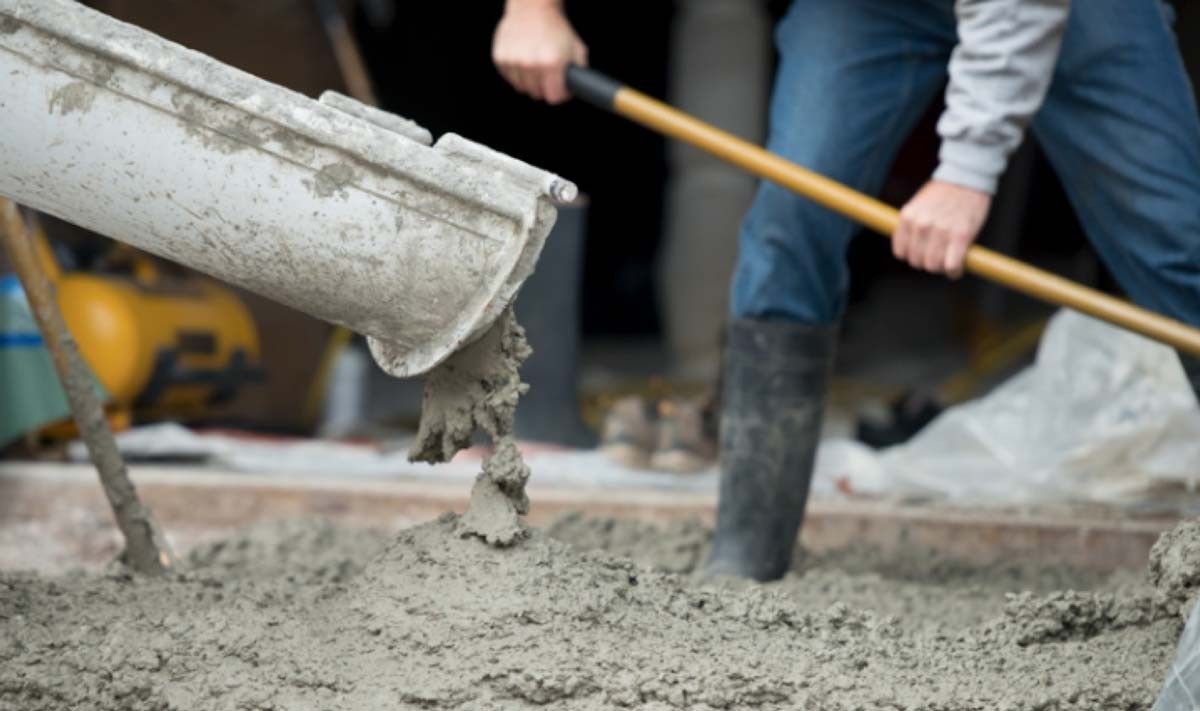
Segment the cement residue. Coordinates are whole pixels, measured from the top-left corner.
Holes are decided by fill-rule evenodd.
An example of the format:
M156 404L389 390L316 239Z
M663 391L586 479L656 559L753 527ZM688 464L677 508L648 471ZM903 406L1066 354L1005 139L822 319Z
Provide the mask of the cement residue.
M75 81L56 90L52 94L48 106L50 113L58 113L65 116L77 112L86 112L91 109L96 97L96 91L94 87L84 81Z
M1200 590L1200 520L1192 520L1183 523L1161 536L1151 551L1149 566L1150 579L1163 603L1173 608L1183 619L1187 618Z
M527 513L529 504L524 488L530 474L512 438L514 416L518 400L528 387L520 381L519 368L532 352L510 307L489 331L476 342L457 352L427 376L419 432L410 452L410 460L435 463L449 461L459 450L470 446L475 430L484 430L492 440L495 450L486 460L472 490L467 514L462 521L464 532L482 537L493 545L512 545L524 537L525 529L520 517Z
M709 549L712 535L709 528L696 519L673 521L662 525L631 519L619 519L588 516L574 511L559 517L547 527L547 533L552 537L585 551L602 551L620 557L628 558L640 565L667 572L686 574L698 570Z
M301 526L284 535L255 531L190 558L199 566L168 580L93 575L52 579L0 574L0 708L26 711L186 709L190 711L313 708L331 711L377 711L401 709L734 709L1148 709L1174 652L1178 623L1149 619L1116 628L1101 623L1086 635L1038 635L1020 641L999 624L918 628L843 604L824 606L792 595L786 586L710 587L603 553L584 553L535 531L522 546L495 548L461 534L458 517L450 516L400 533L355 575L368 551L340 545L337 528L308 536ZM287 572L313 552L344 550L354 562L345 575L324 582ZM238 574L277 559L282 562L276 577ZM1034 596L1027 603L1035 608L1058 603Z
M243 529L226 538L199 545L190 551L186 559L187 569L194 571L199 570L223 580L278 579L290 580L302 586L345 581L362 570L365 564L385 547L386 541L383 536L368 530L339 527L326 520L285 520L262 522Z
M346 163L334 163L324 167L316 173L313 181L307 184L314 196L322 198L330 198L336 195L345 196L345 189L356 180L356 172L352 166Z
M1036 596L1029 592L1011 595L1005 608L1005 617L995 623L995 629L1010 632L1012 640L1022 645L1053 641L1086 640L1103 633L1133 627L1145 627L1158 622L1174 620L1170 612L1151 595L1120 596L1072 591L1058 591L1045 596Z
M954 629L984 624L1014 612L1008 600L1010 594L1031 593L1039 600L1057 590L1084 590L1108 594L1120 600L1144 599L1154 591L1141 577L1128 573L1107 574L1019 561L981 563L951 558L928 549L904 545L887 551L864 545L816 554L798 547L791 572L782 580L771 585L819 609L840 603L895 619L905 629L950 627ZM584 550L596 550L630 558L640 564L662 571L696 575L710 548L711 530L697 520L675 521L660 525L635 520L592 517L569 513L553 522L546 531L553 537Z

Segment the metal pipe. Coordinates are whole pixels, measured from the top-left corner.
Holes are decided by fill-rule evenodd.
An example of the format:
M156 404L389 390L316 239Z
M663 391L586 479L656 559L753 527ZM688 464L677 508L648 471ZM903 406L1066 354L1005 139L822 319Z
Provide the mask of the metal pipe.
M333 93L314 101L68 0L0 0L0 76L5 77L0 129L0 194L20 203L216 277L364 335L383 370L400 377L422 374L490 329L532 271L555 217L553 197L573 192L573 186L558 177L450 133L433 143L428 132L411 122Z

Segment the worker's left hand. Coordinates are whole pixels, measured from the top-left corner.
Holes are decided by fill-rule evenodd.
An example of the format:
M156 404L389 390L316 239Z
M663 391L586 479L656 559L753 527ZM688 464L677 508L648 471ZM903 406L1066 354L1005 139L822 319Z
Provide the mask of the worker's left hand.
M900 223L892 238L893 253L898 258L919 269L934 273L944 273L953 278L961 277L966 252L979 233L989 213L992 197L988 193L932 179L901 209Z
M504 14L495 32L493 40L493 60L498 70L507 81L520 91L534 98L553 104L563 103L570 98L565 78L567 68L571 63L586 67L588 50L571 25L563 10L561 0L508 0Z

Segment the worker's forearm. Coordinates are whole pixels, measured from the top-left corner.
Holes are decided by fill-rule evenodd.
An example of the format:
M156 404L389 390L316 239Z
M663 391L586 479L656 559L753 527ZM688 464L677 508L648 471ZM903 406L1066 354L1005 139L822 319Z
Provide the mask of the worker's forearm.
M563 0L506 0L505 7L506 12L510 12L516 10L541 9L549 9L562 11L563 7Z
M1021 142L1025 129L1042 103L1053 76L1069 11L1070 0L957 0L956 7L960 42L950 61L950 82L946 95L946 110L937 126L943 141L937 178L955 184L991 193L1011 154Z

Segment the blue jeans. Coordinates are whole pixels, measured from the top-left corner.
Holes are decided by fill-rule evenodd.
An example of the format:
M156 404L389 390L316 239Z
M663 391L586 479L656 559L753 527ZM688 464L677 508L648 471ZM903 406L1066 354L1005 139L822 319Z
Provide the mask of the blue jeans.
M1031 128L1058 174L1091 242L1130 297L1138 304L1200 326L1200 118L1171 27L1168 8L1157 0L1083 0L1073 3L1060 60L1045 103ZM775 34L781 57L771 108L769 150L867 193L878 194L899 148L946 81L949 56L957 40L952 0L796 0ZM855 229L850 221L765 181L743 223L732 291L732 310L735 317L826 325L839 320L844 310L847 281L846 249Z

